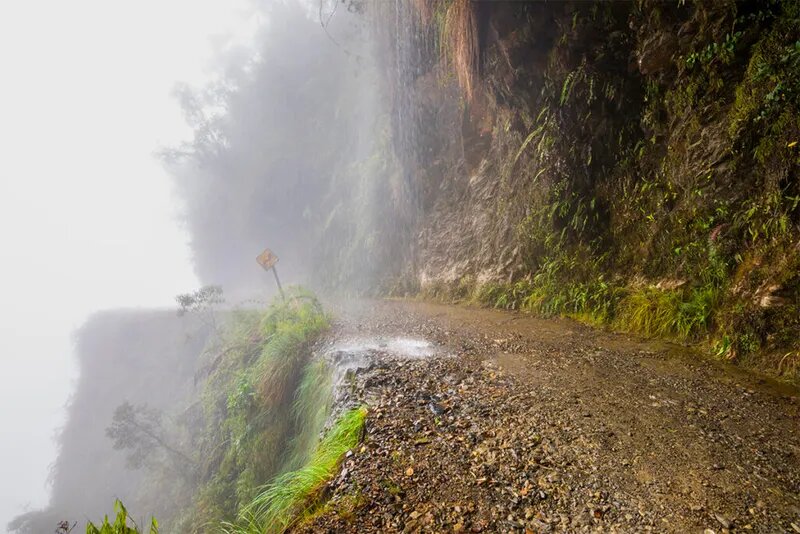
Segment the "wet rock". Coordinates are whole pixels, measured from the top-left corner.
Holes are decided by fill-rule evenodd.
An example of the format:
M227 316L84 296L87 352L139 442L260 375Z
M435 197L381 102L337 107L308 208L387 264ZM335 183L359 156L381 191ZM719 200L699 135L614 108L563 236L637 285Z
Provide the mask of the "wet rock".
M431 402L427 404L430 411L432 413L436 416L440 416L445 413L445 409L439 403L435 402Z
M671 33L665 32L658 32L645 40L640 47L637 60L638 66L641 73L647 75L663 71L671 66L673 56L677 50L678 40L676 36Z

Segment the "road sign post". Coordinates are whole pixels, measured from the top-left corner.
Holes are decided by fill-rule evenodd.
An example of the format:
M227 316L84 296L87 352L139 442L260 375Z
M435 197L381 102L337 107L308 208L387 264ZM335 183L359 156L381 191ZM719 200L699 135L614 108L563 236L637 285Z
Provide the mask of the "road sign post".
M278 276L276 267L273 264L272 271L273 272L276 282L277 286L281 295L283 301L285 302L286 298L280 281Z
M286 298L279 279L275 265L278 261L278 257L269 249L265 249L256 259L259 264L266 271L272 270L280 293L283 301L285 302Z

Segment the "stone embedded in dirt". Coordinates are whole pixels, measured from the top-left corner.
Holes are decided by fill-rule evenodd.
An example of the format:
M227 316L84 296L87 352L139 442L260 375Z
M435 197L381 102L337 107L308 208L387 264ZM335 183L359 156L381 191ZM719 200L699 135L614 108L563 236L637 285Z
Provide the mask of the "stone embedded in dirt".
M717 513L713 513L715 518L724 528L729 529L731 528L732 524L732 523L729 519L722 515Z
M438 403L434 402L430 402L428 405L429 410L435 415L438 416L442 415L445 411L443 407Z

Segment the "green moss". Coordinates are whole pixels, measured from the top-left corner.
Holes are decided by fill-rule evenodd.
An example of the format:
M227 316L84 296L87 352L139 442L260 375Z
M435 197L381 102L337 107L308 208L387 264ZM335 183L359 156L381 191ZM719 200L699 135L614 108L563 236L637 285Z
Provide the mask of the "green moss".
M762 164L766 163L770 157L784 151L787 144L800 128L800 120L797 115L800 98L800 21L798 1L786 1L781 3L782 9L770 28L753 47L745 73L735 90L735 100L728 116L728 132L738 150L751 150L756 160Z
M359 491L355 493L346 495L337 501L334 511L339 517L348 522L354 521L358 510L364 507L368 502L366 497Z

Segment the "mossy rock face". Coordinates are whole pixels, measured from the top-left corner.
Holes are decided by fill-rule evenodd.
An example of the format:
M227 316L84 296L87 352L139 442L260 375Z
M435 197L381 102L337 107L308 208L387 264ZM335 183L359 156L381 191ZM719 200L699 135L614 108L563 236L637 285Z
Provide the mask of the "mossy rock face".
M772 363L771 352L794 350L793 281L798 269L800 227L800 1L631 4L633 3L487 7L488 26L498 28L496 37L483 42L482 83L474 100L489 102L494 123L488 147L467 138L457 151L432 150L424 157L436 162L437 181L449 186L428 190L416 254L418 282L424 295L438 300L469 301L548 314L574 314L627 329L725 347L726 357L785 374ZM458 153L482 153L482 164L463 169ZM466 107L462 120L483 124L487 113ZM446 123L426 134L432 138L457 135ZM663 323L634 320L644 310L662 314ZM453 94L442 89L438 96L445 103ZM631 314L636 297L642 299L639 312ZM530 31L545 19L550 27ZM435 101L437 93L427 90L426 99ZM680 282L678 292L663 289Z

